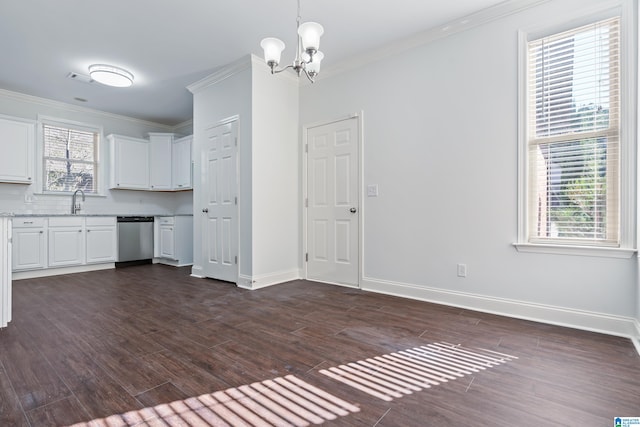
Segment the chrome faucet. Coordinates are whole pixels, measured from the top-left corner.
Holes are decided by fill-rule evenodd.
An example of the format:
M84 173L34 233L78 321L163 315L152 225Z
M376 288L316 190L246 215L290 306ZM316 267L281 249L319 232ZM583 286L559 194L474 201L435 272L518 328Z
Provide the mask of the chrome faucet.
M85 199L85 194L83 190L79 189L77 189L73 194L72 199L71 214L76 214L77 212L81 210L81 205L80 203L76 203L76 196L79 191L82 195L82 200L84 203Z

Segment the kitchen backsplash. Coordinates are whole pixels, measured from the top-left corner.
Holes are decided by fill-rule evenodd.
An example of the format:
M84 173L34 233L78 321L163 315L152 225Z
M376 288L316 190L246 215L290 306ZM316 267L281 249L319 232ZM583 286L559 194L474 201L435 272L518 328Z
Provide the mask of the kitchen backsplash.
M124 190L107 190L105 196L87 196L83 203L79 194L77 199L83 206L79 213L92 214L141 214L156 215L189 214L193 213L193 193L189 191L172 193L165 192L130 191ZM0 184L0 212L4 212L16 214L70 214L72 195L49 195L32 193L29 186L14 184Z

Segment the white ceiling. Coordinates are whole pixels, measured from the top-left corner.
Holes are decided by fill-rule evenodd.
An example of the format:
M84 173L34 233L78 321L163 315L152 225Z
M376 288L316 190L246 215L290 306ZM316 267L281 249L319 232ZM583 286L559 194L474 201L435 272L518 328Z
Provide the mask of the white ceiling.
M192 98L186 86L208 75L216 68L227 64L249 53L261 56L260 39L269 36L279 37L287 44L281 62L288 63L294 57L297 0L125 0L0 0L0 88L169 125L185 122L192 118ZM302 0L302 21L319 21L325 29L320 48L325 54L323 71L358 54L448 23L453 23L472 13L502 3L514 3L518 0ZM88 66L95 63L106 63L129 69L135 76L134 86L127 88L111 88L95 83L85 83L67 78L70 72L88 74Z

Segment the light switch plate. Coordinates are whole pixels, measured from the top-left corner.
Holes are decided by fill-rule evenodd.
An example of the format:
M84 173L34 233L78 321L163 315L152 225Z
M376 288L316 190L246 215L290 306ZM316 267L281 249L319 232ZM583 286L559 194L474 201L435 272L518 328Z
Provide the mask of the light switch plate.
M376 184L371 184L367 186L367 196L370 197L377 197L378 195L378 185Z

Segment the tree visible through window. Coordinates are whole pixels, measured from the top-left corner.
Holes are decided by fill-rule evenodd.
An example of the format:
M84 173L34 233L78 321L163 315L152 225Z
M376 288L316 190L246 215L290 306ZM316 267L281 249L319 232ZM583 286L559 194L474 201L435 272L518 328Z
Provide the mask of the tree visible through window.
M99 136L98 132L87 131L51 125L43 123L44 161L44 191L53 192L72 192L79 188L86 193L97 193L97 149Z
M618 245L619 239L619 24L617 17L562 33L528 42L528 148L529 166L528 205L529 241L581 244Z

